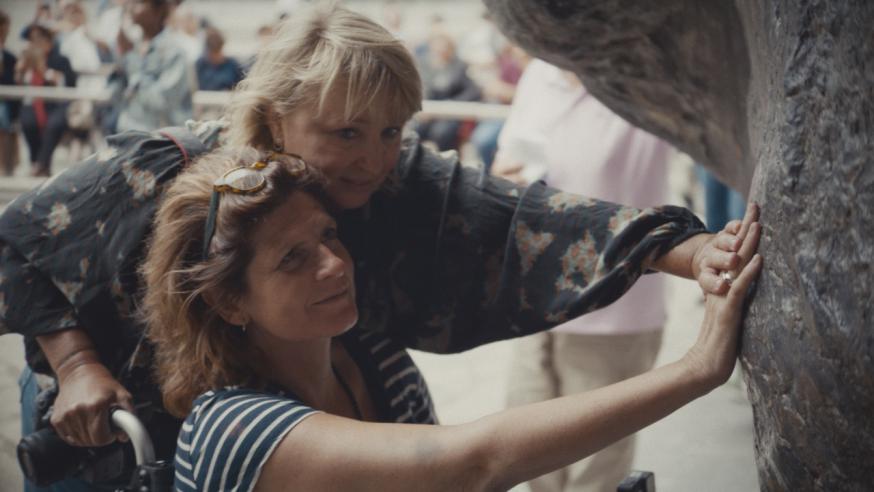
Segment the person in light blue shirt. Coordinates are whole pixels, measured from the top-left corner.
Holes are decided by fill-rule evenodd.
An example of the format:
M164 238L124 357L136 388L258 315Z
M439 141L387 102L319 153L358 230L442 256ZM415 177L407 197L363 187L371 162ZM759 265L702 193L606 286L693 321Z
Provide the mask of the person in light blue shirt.
M143 40L135 47L123 30L119 32L118 47L122 55L113 83L121 105L114 131L136 130L148 131L167 126L179 126L192 117L192 94L194 90L194 74L182 48L165 28L170 6L168 0L134 0L132 4L132 20L143 29Z

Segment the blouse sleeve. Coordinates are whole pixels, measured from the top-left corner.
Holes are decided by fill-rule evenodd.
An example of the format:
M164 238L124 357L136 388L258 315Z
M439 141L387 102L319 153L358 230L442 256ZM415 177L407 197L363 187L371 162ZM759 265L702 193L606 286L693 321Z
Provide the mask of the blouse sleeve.
M114 372L125 365L132 350L141 338L141 328L135 318L135 303L139 290L138 265L161 190L175 176L183 161L176 144L169 138L159 133L127 132L108 137L106 148L19 196L0 215L0 333L15 332L25 336L29 365L39 372L48 372L49 368L34 339L39 336L74 327L85 329L105 364ZM220 127L215 124L190 125L191 135L179 133L191 158L213 144Z
M192 411L185 421L179 434L174 462L175 474L174 491L222 491L229 490L250 491L254 489L263 467L280 441L300 422L317 411L294 400L250 390L240 389L206 393L196 400Z
M20 334L25 336L26 357L29 365L37 372L50 373L51 369L35 341L36 336L70 328L77 326L74 308L56 285L13 248L0 241L0 335L11 332Z
M369 329L387 330L411 348L439 352L458 352L491 342L542 331L606 305L619 298L658 257L693 235L707 231L701 222L687 209L670 206L645 209L632 208L562 192L539 183L524 189L461 164L454 153L434 154L414 141L408 142L398 167L398 182L377 194L364 215L366 233L351 231L349 242L357 263L361 322Z

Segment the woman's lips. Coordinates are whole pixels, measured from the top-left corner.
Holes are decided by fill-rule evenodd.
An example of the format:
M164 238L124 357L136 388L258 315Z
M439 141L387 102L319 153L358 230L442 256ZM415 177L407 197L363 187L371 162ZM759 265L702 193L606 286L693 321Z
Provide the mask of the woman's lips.
M349 290L348 288L344 288L343 290L337 293L324 298L314 303L316 305L321 305L326 304L340 300L341 300L348 294Z
M377 181L378 180L372 179L358 180L346 178L341 178L340 181L346 186L356 189L369 189L374 187Z

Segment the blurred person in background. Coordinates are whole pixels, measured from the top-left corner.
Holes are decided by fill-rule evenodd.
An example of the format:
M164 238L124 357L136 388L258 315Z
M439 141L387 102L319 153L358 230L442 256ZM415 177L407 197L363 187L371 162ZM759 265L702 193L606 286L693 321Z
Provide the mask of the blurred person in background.
M502 36L495 39L496 45L496 52L493 62L494 68L489 76L480 83L483 88L483 97L486 102L509 104L513 101L519 79L529 60L529 56L521 49L511 43ZM497 149L498 138L505 121L500 119L484 120L479 122L471 135L470 140L475 147L483 163L486 175L490 172Z
M171 4L170 0L133 0L131 4L131 20L142 29L142 40L135 45L127 36L124 29L119 29L117 44L122 57L111 84L119 96L119 111L115 131L135 130L148 131L167 126L179 126L192 116L192 95L195 85L193 69L187 60L185 50L179 45L175 36L165 28L170 12Z
M190 6L183 3L179 4L178 0L170 0L171 8L171 13L168 21L167 26L171 33L177 38L177 42L183 49L190 64L195 64L199 58L203 55L205 35L204 29L202 29L202 19L194 13Z
M435 28L428 39L427 47L418 59L418 64L424 86L425 99L434 100L479 101L482 94L481 90L467 74L467 65L457 56L455 43L451 36L443 29ZM462 122L458 120L420 117L417 118L417 131L423 140L433 142L439 150L457 149L459 142L459 132Z
M38 0L33 18L30 24L23 29L21 35L26 38L26 32L29 25L34 24L42 25L52 31L55 31L58 18L57 12L53 10L54 1L50 0Z
M15 129L15 125L18 119L21 102L13 100L0 100L0 171L5 176L12 176L18 160L18 141ZM11 52L6 49L6 41L11 27L9 15L4 11L0 9L0 85L15 85L15 70L17 63L17 58Z
M126 18L125 11L127 0L103 0L97 14L97 19L93 28L95 42L98 46L102 62L110 62L114 61L118 53L117 41L119 31L121 30ZM132 41L138 41L142 35L138 34L128 33L127 38Z
M58 25L59 30L58 35L60 53L69 59L73 69L80 77L77 86L81 86L84 80L83 75L97 75L101 67L101 62L97 43L88 30L86 13L80 0L66 0L61 5L62 18Z
M242 69L244 74L248 73L252 66L256 62L257 53L261 51L272 39L274 35L276 27L272 24L266 24L259 26L256 33L257 39L257 45L256 52L244 60Z
M206 30L203 55L197 60L196 67L198 86L199 90L220 91L231 90L244 76L242 65L234 58L226 56L223 51L224 37L218 29L211 27Z
M16 82L21 85L36 86L58 86L75 87L77 77L68 58L62 55L54 41L54 35L50 29L40 24L32 24L23 31L28 42L16 66ZM67 116L68 102L50 102L37 97L25 102L20 115L21 124L30 152L31 174L35 176L49 176L53 154L67 127Z
M89 90L105 89L107 77L101 71L102 63L99 44L88 30L86 13L80 0L65 0L61 5L61 20L58 24L60 30L59 37L59 48L61 53L69 59L73 69L77 74L76 88ZM80 158L75 149L81 149L79 142L88 141L92 131L97 127L95 119L100 113L91 101L80 99L70 101L67 113L67 120L72 136L77 137L71 143L70 161L76 161Z
M494 172L519 182L534 178L543 171L548 185L588 197L645 208L657 206L667 199L667 164L672 151L668 144L625 121L589 94L574 74L539 60L532 60L519 83L511 113L501 134ZM549 331L532 335L516 341L510 369L507 402L513 407L601 388L646 372L653 368L662 341L662 330L666 317L663 274L642 276L626 293L610 306L567 322ZM530 481L532 492L579 492L612 491L631 470L635 447L633 434L581 461Z

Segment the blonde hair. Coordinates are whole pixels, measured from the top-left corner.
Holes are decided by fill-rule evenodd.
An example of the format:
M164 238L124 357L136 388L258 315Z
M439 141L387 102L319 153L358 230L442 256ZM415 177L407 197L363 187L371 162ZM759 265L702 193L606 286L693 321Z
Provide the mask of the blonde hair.
M411 54L391 33L367 17L332 3L325 3L300 11L282 23L270 43L261 50L247 77L238 84L226 115L229 122L228 143L232 145L249 145L264 149L272 148L273 140L268 123L270 117L282 117L299 108L314 103L318 112L322 111L328 95L334 87L346 86L346 119L350 121L382 98L392 103L385 110L404 122L422 107L422 83Z
M203 156L176 178L164 195L157 213L145 260L141 267L145 290L141 311L148 337L155 344L156 374L161 386L165 406L173 415L184 416L189 412L194 398L207 390L231 385L264 386L258 375L259 354L248 343L242 330L227 323L213 306L224 306L236 301L246 292L245 271L254 253L251 237L260 220L296 192L307 192L327 207L323 176L308 165L301 169L298 161L287 156L271 156L253 148L224 148ZM251 195L221 194L216 215L216 227L209 258L202 258L203 239L214 182L226 172L236 167L247 166L269 158L273 160L262 171L266 181L265 188Z

